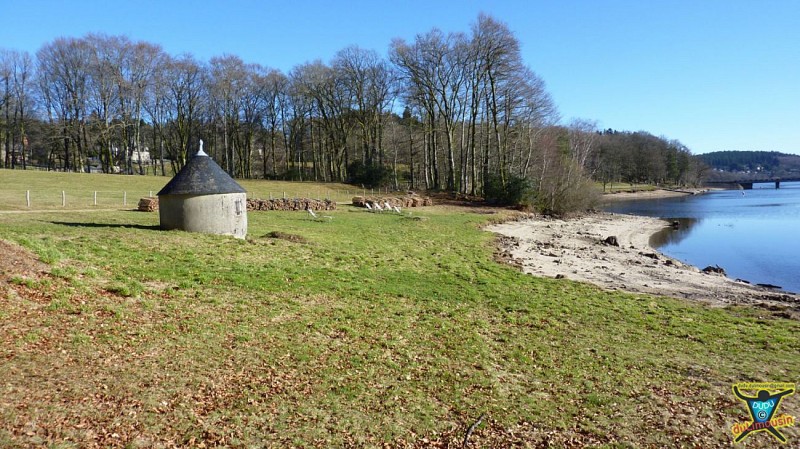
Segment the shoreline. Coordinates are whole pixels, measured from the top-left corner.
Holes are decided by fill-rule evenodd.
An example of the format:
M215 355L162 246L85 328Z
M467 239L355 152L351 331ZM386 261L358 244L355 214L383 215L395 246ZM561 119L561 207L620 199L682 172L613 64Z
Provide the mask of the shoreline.
M664 189L633 191L624 191L603 193L601 197L601 202L610 202L634 200L641 200L660 199L687 196L703 194L713 190L720 190L722 189L705 188L701 189Z
M795 317L800 318L800 297L792 293L762 287L731 279L722 274L702 272L699 268L668 257L649 246L650 236L670 226L667 221L649 217L601 212L565 219L539 216L490 226L486 229L501 235L501 248L510 262L521 267L523 272L537 276L566 279L593 284L604 289L671 297L702 302L716 306L725 306L737 304L763 305L789 309ZM607 238L614 236L619 246L602 242Z

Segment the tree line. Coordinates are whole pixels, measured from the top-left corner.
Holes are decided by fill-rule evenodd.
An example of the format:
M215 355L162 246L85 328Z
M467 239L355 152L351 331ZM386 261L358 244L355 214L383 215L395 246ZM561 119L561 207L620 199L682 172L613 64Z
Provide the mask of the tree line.
M643 131L635 132L627 132L607 129L599 133L592 171L595 179L601 182L604 187L615 182L623 183L680 186L698 186L707 175L709 168L700 158L692 155L690 149L677 140L671 140L664 137L658 137Z
M700 155L699 158L715 169L732 172L763 171L771 172L780 166L781 162L780 157L792 156L778 152L744 151L718 151Z
M202 62L189 55L171 56L153 43L132 41L127 37L92 34L79 38L59 38L42 46L35 55L7 50L0 55L0 125L3 168L23 168L33 163L53 170L169 174L181 169L203 138L206 152L234 177L349 182L371 186L441 190L510 202L525 198L546 210L583 206L593 175L605 180L690 181L683 157L689 151L679 147L675 155L678 173L668 168L663 177L637 168L632 175L628 163L649 164L630 146L614 151L614 138L583 121L560 126L557 110L541 78L522 61L519 41L504 23L482 13L467 33L445 33L437 29L417 35L412 41L392 40L386 59L376 52L353 46L341 50L327 63L318 60L297 65L286 73L227 54Z
M780 178L793 179L800 177L800 156L773 151L718 151L699 155L698 158L711 167L708 180L718 182Z

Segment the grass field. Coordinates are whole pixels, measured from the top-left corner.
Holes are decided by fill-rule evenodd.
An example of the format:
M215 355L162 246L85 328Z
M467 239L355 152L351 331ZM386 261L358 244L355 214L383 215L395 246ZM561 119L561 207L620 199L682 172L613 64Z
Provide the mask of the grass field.
M469 426L485 415L470 437L471 447L731 447L731 426L748 418L744 403L733 398L731 383L743 381L797 382L800 377L800 322L781 318L779 311L751 308L710 308L677 300L613 292L563 280L535 278L493 261L495 236L480 229L507 214L438 206L413 210L411 214L373 214L342 204L329 221L313 221L303 212L250 212L248 240L157 229L159 215L125 210L0 213L0 238L26 247L50 266L50 276L12 278L2 288L0 307L0 446L5 447L460 447ZM144 177L106 177L98 182L90 175L62 175L65 185L82 184L102 190L148 187ZM774 447L775 440L764 432L749 437L745 447ZM800 395L785 398L780 411L798 416ZM794 445L800 441L797 427L781 430ZM8 188L6 171L1 172L0 199ZM297 189L323 189L329 186L302 184ZM28 174L27 182L54 183ZM247 190L273 189L255 182ZM112 179L124 184L103 187Z
M602 183L596 182L595 185L601 192L606 193L630 192L651 191L656 190L659 188L651 184L636 184L624 183L620 182L607 184L604 188Z
M166 185L170 178L158 176L137 176L94 174L84 174L38 171L6 170L0 169L0 210L70 210L135 208L140 198L155 195ZM239 180L238 182L248 191L248 198L266 199L275 197L331 199L342 202L349 202L354 195L373 194L374 190L359 188L355 186L335 183L325 184L305 182L270 181L258 180Z

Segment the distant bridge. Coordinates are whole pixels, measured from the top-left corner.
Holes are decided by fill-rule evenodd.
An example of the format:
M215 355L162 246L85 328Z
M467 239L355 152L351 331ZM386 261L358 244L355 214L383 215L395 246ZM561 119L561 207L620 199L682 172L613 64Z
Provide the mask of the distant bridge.
M707 182L704 184L711 186L733 186L737 185L746 190L750 190L753 188L753 184L766 183L770 184L774 183L776 189L780 189L780 182L800 182L800 178L796 177L794 178L772 178L752 180L720 181Z

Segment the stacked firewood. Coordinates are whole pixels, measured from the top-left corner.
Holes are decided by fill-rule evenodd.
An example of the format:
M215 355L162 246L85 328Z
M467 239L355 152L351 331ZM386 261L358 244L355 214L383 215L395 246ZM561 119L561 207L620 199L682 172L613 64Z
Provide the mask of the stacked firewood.
M267 200L261 199L247 199L247 211L298 211L303 210L326 211L336 209L336 202L329 200L320 200L304 198L280 198Z
M146 197L140 199L138 203L138 211L149 212L153 212L159 209L159 201L157 197Z
M336 203L331 200L319 200L304 198L285 198L265 200L264 199L247 199L247 210L250 211L298 211L310 209L316 211L336 210ZM157 197L148 197L146 198L141 198L138 204L138 211L152 212L158 210L159 206L159 201Z
M398 207L402 208L413 207L430 206L434 204L431 198L417 195L407 195L400 197L371 197L357 196L352 199L352 204L359 207L365 207L368 203L373 209L376 204L383 208L387 203L392 207Z

